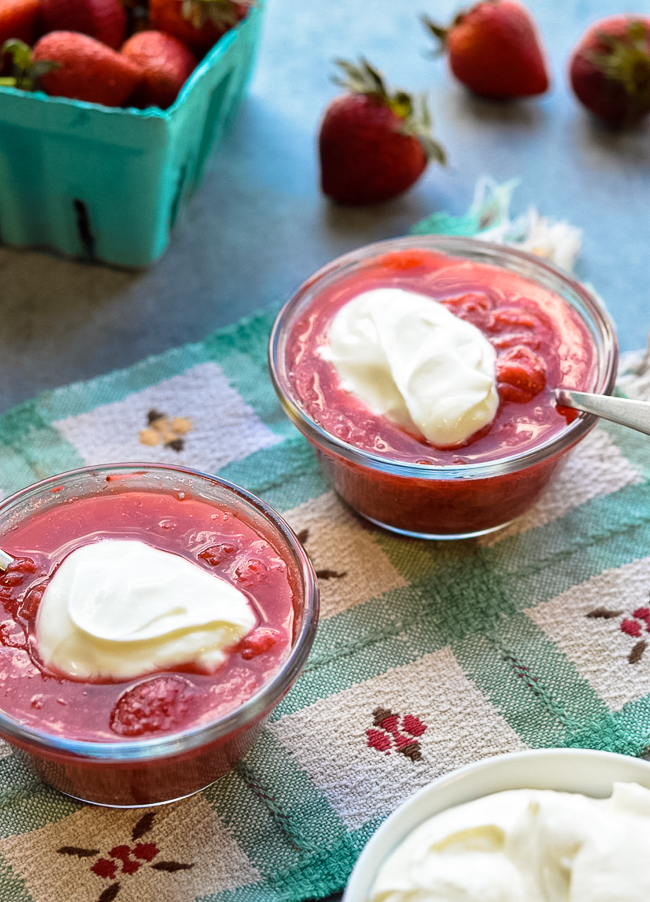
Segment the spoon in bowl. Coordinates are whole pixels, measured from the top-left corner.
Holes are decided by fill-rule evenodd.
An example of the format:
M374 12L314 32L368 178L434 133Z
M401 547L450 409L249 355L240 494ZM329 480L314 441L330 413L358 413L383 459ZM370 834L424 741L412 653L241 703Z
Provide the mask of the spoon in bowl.
M6 570L10 564L14 561L14 558L7 553L0 549L0 571Z
M636 430L650 436L650 402L620 398L611 396L577 391L559 388L555 390L555 397L558 405L592 414L602 418Z

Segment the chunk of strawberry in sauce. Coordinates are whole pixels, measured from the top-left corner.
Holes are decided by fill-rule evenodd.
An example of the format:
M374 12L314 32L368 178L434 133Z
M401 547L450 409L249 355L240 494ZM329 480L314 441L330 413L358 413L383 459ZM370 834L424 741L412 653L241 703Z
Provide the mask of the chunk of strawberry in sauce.
M546 367L543 359L529 348L524 346L517 346L508 350L496 360L496 374L499 394L502 399L525 404L542 391L546 383Z
M189 682L177 676L159 676L144 681L126 691L120 698L110 714L110 726L113 731L123 736L137 736L147 733L162 732L180 728L190 712L195 690Z
M8 609L13 609L17 603L22 590L21 588L26 579L37 571L36 563L30 558L16 558L7 566L6 570L0 572L0 600L10 607Z
M198 554L199 559L203 560L212 567L216 567L231 559L239 550L235 544L226 542L210 546Z
M268 651L278 640L279 636L278 632L272 629L262 627L254 630L241 640L238 647L242 658L245 660L250 660Z
M488 292L470 292L444 301L443 305L452 313L462 319L469 322L483 331L489 330L493 320L493 311L496 301L492 294Z

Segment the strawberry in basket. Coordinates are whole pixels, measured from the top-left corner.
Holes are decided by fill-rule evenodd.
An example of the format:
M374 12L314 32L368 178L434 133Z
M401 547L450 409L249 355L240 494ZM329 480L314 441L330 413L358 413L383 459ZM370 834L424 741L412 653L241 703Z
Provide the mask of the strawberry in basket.
M0 4L0 46L10 39L19 39L30 45L34 38L40 14L39 0L3 0Z
M120 0L39 0L43 27L45 32L60 31L79 32L89 36L117 50L124 40L126 27L126 12Z
M180 40L190 48L199 58L205 55L223 35L245 17L254 0L181 0L149 0L149 14L151 28L165 32Z
M123 45L121 53L129 59L143 71L143 77L134 94L130 99L130 103L138 107L158 106L162 109L168 108L175 100L181 88L196 66L197 60L185 44L172 36L159 31L145 30L132 35Z
M44 35L34 46L33 59L35 64L47 62L51 68L39 78L44 91L51 96L66 97L107 106L121 106L131 96L143 77L142 69L130 59L101 42L77 32L56 31Z

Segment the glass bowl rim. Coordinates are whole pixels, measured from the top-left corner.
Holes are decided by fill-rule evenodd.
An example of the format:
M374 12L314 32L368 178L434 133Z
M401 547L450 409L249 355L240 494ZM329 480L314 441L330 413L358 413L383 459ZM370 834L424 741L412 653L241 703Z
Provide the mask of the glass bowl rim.
M38 755L38 751L64 753L99 762L134 762L163 759L208 746L215 741L246 728L270 711L291 687L301 672L312 646L319 615L319 586L311 560L294 531L279 513L256 495L228 480L190 467L149 462L120 462L84 466L59 473L22 488L0 501L0 518L9 509L53 486L87 475L129 472L136 474L151 471L164 474L187 476L217 487L255 510L271 527L271 536L281 538L293 556L304 597L302 624L289 655L270 679L249 699L215 721L171 733L159 738L112 741L66 739L20 723L0 709L0 732L18 742L32 754Z
M484 262L499 266L498 261L504 258L538 270L558 286L554 289L559 295L561 286L578 296L591 315L599 333L596 339L590 324L579 309L562 294L562 299L574 309L588 329L597 351L599 393L610 394L614 388L618 361L618 343L614 324L607 310L580 282L556 266L532 254L513 247L464 236L444 236L431 234L395 237L374 242L341 255L319 269L302 283L277 314L273 324L268 345L268 367L272 383L285 413L303 435L323 451L374 471L423 480L469 480L516 472L543 461L573 446L595 427L598 419L594 414L579 413L571 423L539 444L524 451L495 459L458 465L436 465L398 460L373 453L340 439L316 423L295 399L284 373L280 352L292 324L292 316L323 280L341 270L390 251L411 248L436 250L463 257L463 252L472 251L485 258ZM520 273L533 281L535 276Z

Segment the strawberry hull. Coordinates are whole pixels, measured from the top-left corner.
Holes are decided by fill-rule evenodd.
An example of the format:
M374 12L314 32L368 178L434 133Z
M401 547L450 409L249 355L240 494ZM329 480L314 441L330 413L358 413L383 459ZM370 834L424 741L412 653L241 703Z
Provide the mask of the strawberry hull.
M110 107L0 87L0 242L12 246L46 249L69 256L124 267L145 267L161 257L170 241L171 232L201 182L207 157L215 152L242 99L255 55L263 9L261 1L238 26L227 33L200 63L169 110Z

